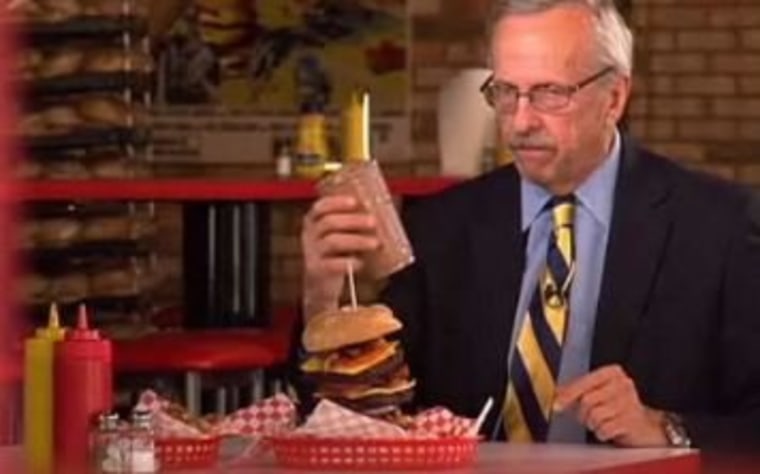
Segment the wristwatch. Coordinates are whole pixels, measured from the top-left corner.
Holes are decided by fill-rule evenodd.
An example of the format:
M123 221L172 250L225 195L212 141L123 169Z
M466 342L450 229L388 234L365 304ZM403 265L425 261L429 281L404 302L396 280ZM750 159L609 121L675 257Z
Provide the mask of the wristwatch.
M677 414L670 412L663 412L663 430L668 442L669 446L679 448L689 448L692 446L692 442L684 425L682 418Z

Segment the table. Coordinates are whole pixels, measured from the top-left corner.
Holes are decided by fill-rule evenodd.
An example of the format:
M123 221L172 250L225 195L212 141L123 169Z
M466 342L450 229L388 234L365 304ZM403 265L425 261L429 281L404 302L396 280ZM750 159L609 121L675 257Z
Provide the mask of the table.
M480 446L476 463L473 467L439 472L489 474L570 474L697 474L705 471L701 470L701 459L699 453L693 450L659 449L620 449L597 446L575 445L512 445L500 443L485 443ZM178 474L212 474L231 473L284 474L302 472L282 469L276 466L272 460L262 460L235 467L228 467L206 470L184 471L169 471ZM24 474L20 447L0 448L0 473ZM730 471L711 471L716 473Z

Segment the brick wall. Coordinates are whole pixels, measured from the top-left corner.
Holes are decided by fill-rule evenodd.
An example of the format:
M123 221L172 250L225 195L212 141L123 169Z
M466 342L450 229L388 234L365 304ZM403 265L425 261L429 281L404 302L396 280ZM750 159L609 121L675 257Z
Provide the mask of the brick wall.
M691 166L754 185L760 185L760 0L631 0L630 16L637 40L634 96L629 111L630 130L647 145ZM482 66L485 53L482 31L488 0L410 0L413 5L413 122L414 162L388 169L389 174L428 175L438 173L438 156L435 106L439 87L460 68ZM297 233L306 203L277 205L274 216L273 301L281 303L295 302L298 298L301 272ZM371 298L375 288L366 284L362 288L364 298Z
M630 111L632 132L650 146L691 166L753 185L760 185L760 3L755 0L635 0L631 19L637 36L635 92Z

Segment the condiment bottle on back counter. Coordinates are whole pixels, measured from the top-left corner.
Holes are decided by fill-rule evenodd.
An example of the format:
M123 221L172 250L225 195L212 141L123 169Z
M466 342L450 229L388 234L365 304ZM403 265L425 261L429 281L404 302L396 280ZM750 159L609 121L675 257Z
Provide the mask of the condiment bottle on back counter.
M111 409L113 397L112 370L112 350L110 341L101 337L98 331L89 328L86 306L82 305L79 308L77 327L67 331L64 339L56 344L54 363L54 450L55 464L66 469L82 469L89 463L90 434L91 428L98 415Z
M53 395L54 375L53 371L54 349L56 342L64 339L65 329L60 326L57 305L51 304L49 311L47 327L37 329L33 337L29 338L25 341L24 374L24 445L25 459L30 472L37 473L49 472L53 465Z
M294 174L301 178L319 178L324 172L329 152L325 117L322 109L317 105L307 103L302 106L298 127L295 160L293 168Z

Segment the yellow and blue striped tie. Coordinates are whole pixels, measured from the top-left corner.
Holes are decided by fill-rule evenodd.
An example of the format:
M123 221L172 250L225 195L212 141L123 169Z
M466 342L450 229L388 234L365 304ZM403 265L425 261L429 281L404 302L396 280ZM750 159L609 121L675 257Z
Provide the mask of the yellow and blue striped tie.
M575 206L573 196L552 199L553 229L550 236L545 265L530 301L528 311L520 330L512 357L509 380L503 409L507 439L516 442L541 442L546 441L566 330L569 313L569 301L570 287L574 273L574 246L573 231Z

